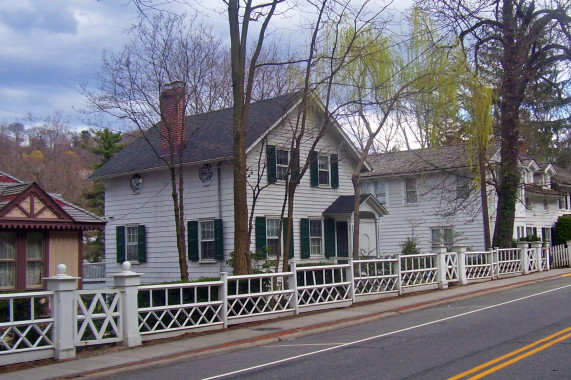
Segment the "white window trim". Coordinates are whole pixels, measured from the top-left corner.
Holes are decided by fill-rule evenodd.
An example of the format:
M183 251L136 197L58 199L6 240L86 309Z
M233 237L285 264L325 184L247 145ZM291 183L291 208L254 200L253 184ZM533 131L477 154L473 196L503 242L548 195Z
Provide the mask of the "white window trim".
M324 231L323 218L317 217L310 217L309 220L309 232L308 230L309 239L310 253L310 257L324 257L325 251L324 244ZM318 238L316 237L312 237L311 232L311 222L313 221L320 221L321 229L321 234L320 238L321 240L321 252L318 254L312 254L312 250L311 248L312 246L311 241L312 243L312 238Z
M271 220L278 220L278 224L280 220L280 216L266 216L266 227L265 225L266 231L266 246L269 247L268 241L270 236L268 233L268 221ZM267 252L267 257L269 258L273 258L277 257L276 252L271 251L273 252ZM276 239L279 243L280 242L279 233L279 224L278 225L278 235L275 235L275 239L273 235L272 236L272 240ZM281 250L283 253L283 239L281 239Z
M202 241L203 243L202 234L202 223L209 222L213 223L212 224L212 239L204 240L205 241L210 241L215 242L214 219L200 219L202 220L198 220L198 236L199 258L199 263L215 263L217 262L215 258L216 257L208 258L204 258L203 256ZM214 255L215 257L215 253L214 251Z
M318 157L318 174L317 172L318 178L318 187L331 188L331 158L329 154L319 154ZM323 172L327 172L328 176L328 182L329 183L325 184L320 183L320 177L321 179L320 173ZM320 166L320 159L324 156L327 160L327 169L321 169Z
M408 177L403 180L403 201L405 205L415 205L419 203L418 200L418 182L416 178L412 177ZM415 201L413 202L408 202L408 195L409 191L411 192L414 190L408 190L407 187L407 181L408 181L410 180L414 181L414 187Z
M127 224L129 225L125 225L125 260L130 262L132 264L139 264L139 259L138 232L138 224ZM132 259L129 258L129 251L128 247L130 246L135 246L136 248L136 258ZM129 242L129 229L131 229L132 228L136 229L135 230L135 238L136 236L135 242Z
M276 176L276 180L285 180L286 176L287 176L290 163L290 153L288 150L276 148L275 152L276 152L275 156L276 166L275 170ZM280 164L278 161L279 152L283 152L286 154L287 160L287 164ZM283 175L279 175L278 170L278 168L284 168L285 170L285 174Z

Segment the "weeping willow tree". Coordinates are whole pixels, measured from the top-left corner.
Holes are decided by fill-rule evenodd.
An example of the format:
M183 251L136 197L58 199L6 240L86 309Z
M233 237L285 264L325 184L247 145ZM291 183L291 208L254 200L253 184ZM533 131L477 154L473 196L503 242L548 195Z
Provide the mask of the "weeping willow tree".
M449 43L440 37L431 18L426 13L416 7L411 10L410 21L410 36L408 41L405 45L408 64L406 68L408 75L413 81L407 99L398 115L404 138L408 149L413 145L419 145L423 148L442 145L451 135L458 139L462 133L458 121L458 114L459 110L458 95L460 89L459 78L464 71L463 59L459 57L457 49L450 49ZM414 141L408 140L411 135Z
M466 138L468 153L468 158L476 157L477 161L477 166L470 159L470 166L476 173L476 179L479 185L482 211L485 249L488 250L491 246L490 226L487 190L486 171L486 162L487 153L493 133L493 117L492 112L493 90L489 87L481 83L478 78L474 75L467 73L463 84L465 90L464 109L467 113L469 117L465 124L464 131Z

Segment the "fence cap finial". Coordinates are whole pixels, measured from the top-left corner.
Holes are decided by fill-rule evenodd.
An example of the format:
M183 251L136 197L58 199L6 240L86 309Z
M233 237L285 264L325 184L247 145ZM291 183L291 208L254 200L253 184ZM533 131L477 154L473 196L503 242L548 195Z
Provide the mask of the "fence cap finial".
M123 272L131 272L131 265L130 261L124 261L122 264L122 268Z
M57 267L57 272L58 276L65 276L66 274L67 266L64 264L58 264Z

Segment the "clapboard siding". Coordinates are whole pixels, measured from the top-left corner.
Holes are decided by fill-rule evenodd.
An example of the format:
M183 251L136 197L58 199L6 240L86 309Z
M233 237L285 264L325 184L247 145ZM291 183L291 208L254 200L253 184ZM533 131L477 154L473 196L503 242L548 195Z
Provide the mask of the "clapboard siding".
M483 232L479 200L477 191L472 193L468 200L460 203L456 198L456 178L452 175L430 173L414 176L417 180L417 202L412 204L406 204L404 195L405 191L404 182L406 177L385 177L386 185L387 202L385 206L389 214L380 219L380 251L382 256L394 255L401 252L401 244L408 237L413 237L417 240L419 249L423 252L429 251L432 245L431 228L442 227L452 227L457 235L454 243L467 245L474 250L483 249Z
M170 177L166 169L141 173L143 186L139 194L134 194L129 187L130 174L106 180L106 193L105 208L109 221L106 227L106 258L108 281L112 281L111 275L122 270L116 260L115 227L131 224L142 224L146 225L147 263L133 264L133 270L144 273L142 283L154 283L180 280L171 192ZM233 223L234 207L232 162L211 162L215 174L210 184L203 184L199 178L200 165L188 165L184 171L185 221L221 218L223 223L224 260L215 262L189 261L189 278L195 279L202 277L218 277L221 271L233 271L226 263L233 248L234 230ZM355 162L347 156L341 147L348 144L338 132L326 133L316 148L322 154L337 154L339 158L339 186L336 190L329 186L316 188L310 187L310 174L308 170L302 179L295 196L294 223L294 250L296 259L300 258L299 223L301 218L320 217L325 209L340 195L349 195L353 193L350 179ZM266 171L258 172L258 166L265 168L265 150L268 143L288 150L292 136L291 131L295 121L286 119L248 152L247 164L250 169L248 179L253 186L259 174L262 186L268 185ZM263 188L255 208L255 216L279 216L284 198L285 187L282 180ZM301 155L302 162L306 161L312 140L308 137L302 144ZM322 121L314 113L309 119L310 130ZM255 229L252 233L251 250L255 249ZM252 191L248 188L249 210L251 210ZM323 261L325 257L311 257L313 261ZM259 156L262 161L258 163Z

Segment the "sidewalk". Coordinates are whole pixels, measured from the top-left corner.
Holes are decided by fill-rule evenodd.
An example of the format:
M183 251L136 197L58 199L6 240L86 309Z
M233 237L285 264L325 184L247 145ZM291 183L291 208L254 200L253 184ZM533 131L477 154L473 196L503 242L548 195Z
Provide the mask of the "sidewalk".
M59 362L52 360L43 361L41 366L4 373L0 367L0 379L44 379L81 377L86 378L98 378L127 372L135 368L156 367L203 356L213 355L326 331L358 324L397 314L416 310L519 286L555 279L567 274L571 274L571 268L562 268L499 280L485 282L464 286L457 286L446 289L390 298L374 302L354 305L351 307L298 315L299 316L234 326L228 329L215 331L202 335L187 336L159 341L145 342L142 346L131 348L116 347L80 354L77 358Z

